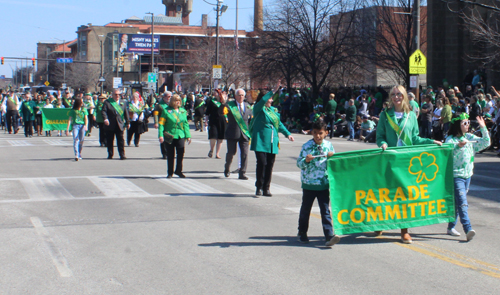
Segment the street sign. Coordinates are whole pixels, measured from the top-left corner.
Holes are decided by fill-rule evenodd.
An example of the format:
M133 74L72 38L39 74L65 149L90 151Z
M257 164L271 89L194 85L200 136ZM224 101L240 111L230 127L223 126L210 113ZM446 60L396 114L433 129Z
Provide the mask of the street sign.
M151 82L153 83L148 82L148 84L147 88L152 90L156 91L156 82Z
M122 78L120 77L114 77L113 80L113 89L116 89L122 87Z
M48 81L45 81L44 85L47 86L51 85L50 84Z
M73 63L73 58L57 58L57 63Z
M68 88L67 87L67 84L65 83L63 83L61 88L64 89Z
M149 72L148 75L148 83L156 83L157 81L157 75L158 74Z
M410 76L410 88L416 88L417 86L417 76Z
M213 65L213 79L221 79L222 77L222 65Z
M106 81L104 77L100 77L98 81L101 82L105 82Z
M418 49L410 56L409 61L409 73L412 74L426 74L426 67L427 63L425 55Z

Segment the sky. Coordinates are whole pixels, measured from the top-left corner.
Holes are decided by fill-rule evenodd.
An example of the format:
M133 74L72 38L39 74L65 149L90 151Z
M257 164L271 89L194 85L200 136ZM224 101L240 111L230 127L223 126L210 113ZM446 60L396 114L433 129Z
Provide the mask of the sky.
M82 1L70 0L0 0L0 9L1 13L0 22L0 57L27 57L32 58L36 51L37 42L44 41L61 42L56 39L65 40L72 40L77 38L76 31L79 26L91 23L95 25L104 25L111 22L120 22L132 16L143 18L148 11L157 14L165 14L165 7L160 0L86 0ZM216 4L216 0L193 0L193 10L190 15L190 25L201 25L201 14L208 14L210 24L215 24L215 15L214 6L207 4L207 2ZM253 0L239 0L238 29L253 30ZM223 4L228 6L228 10L221 16L220 21L222 27L228 29L235 29L236 23L236 0L224 0ZM8 78L13 76L11 67L15 69L16 65L15 61L5 59L5 64L0 66L0 75L4 75ZM272 0L264 0L264 5L273 2ZM31 60L27 64L31 66Z

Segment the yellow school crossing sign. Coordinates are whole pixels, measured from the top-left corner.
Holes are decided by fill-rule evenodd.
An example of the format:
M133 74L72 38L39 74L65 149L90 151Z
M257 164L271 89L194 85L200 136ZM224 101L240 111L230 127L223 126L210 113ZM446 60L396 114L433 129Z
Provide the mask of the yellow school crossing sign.
M44 84L45 86L49 86L50 84L47 80Z
M425 55L422 53L420 49L418 49L410 56L409 61L409 73L412 74L426 74L427 63Z

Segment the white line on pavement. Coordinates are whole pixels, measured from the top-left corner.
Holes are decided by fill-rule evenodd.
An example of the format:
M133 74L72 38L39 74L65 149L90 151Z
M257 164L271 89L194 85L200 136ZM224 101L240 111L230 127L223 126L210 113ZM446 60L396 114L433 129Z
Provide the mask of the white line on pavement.
M121 177L97 177L93 176L88 178L96 187L100 189L102 193L108 197L121 197L125 196L130 197L144 197L149 195L148 193L128 180Z
M39 200L58 199L58 200L65 199L72 199L73 197L62 185L57 178L28 178L26 179L21 179L20 181L30 198L31 199Z
M61 277L72 277L73 273L69 267L66 259L59 249L55 244L41 221L38 217L31 217L30 219L37 233L43 240L45 246L52 259L52 260L58 271Z

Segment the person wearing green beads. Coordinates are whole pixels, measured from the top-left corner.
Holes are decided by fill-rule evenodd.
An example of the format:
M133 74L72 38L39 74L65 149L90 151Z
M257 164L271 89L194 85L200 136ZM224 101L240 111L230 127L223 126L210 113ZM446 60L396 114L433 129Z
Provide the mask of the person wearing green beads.
M86 130L87 132L88 117L88 113L87 109L83 106L83 102L81 98L75 98L73 106L69 113L69 118L66 131L66 136L70 136L69 135L70 128L72 124L73 136L73 144L75 156L75 161L78 161L82 159L81 153L82 151L84 140Z
M456 216L455 221L448 223L447 234L453 236L460 236L460 234L455 228L459 218L466 236L466 242L472 240L476 233L472 228L468 213L468 204L466 195L469 189L471 178L473 174L474 162L474 154L486 148L490 145L490 136L484 120L481 116L477 116L476 119L482 133L482 137L467 133L470 125L469 116L464 112L459 115L454 115L450 122L450 128L445 142L454 144L453 155L453 171L455 194L455 202Z

